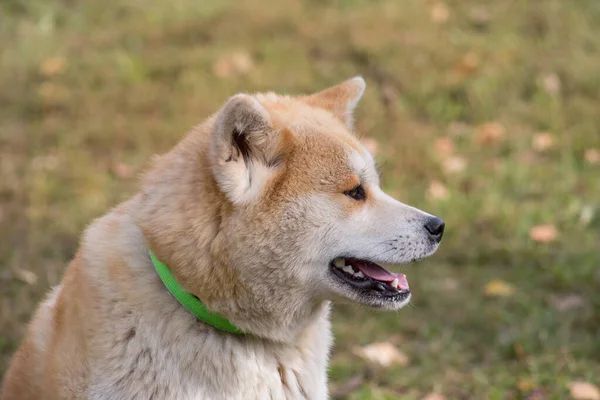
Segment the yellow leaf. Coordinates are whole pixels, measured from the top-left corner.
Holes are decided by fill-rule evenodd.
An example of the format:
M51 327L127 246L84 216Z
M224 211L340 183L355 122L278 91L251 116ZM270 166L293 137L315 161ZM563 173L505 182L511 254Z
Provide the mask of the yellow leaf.
M538 225L531 228L529 232L529 235L531 239L539 243L549 243L555 241L558 235L558 232L555 226L551 224L541 224L543 225Z
M385 342L371 344L364 347L356 348L352 351L357 355L367 361L376 365L386 368L395 365L403 366L408 364L409 360L407 356L390 343Z
M600 400L600 390L597 386L593 384L588 382L579 381L575 381L568 384L571 396L575 399L580 400Z
M63 58L59 57L52 57L45 60L40 66L40 73L47 77L53 76L63 72L66 66L66 62Z
M486 295L494 297L507 297L511 295L515 292L515 288L510 284L502 280L493 280L486 284L484 291Z

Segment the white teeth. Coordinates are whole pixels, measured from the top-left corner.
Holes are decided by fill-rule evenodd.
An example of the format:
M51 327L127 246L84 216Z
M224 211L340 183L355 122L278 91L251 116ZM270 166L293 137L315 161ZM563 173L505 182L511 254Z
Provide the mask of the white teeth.
M398 288L399 286L399 282L397 278L396 278L391 282L391 286L394 288Z
M354 272L352 267L348 265L347 265L342 268L343 271L349 273L349 274L353 274Z
M342 258L338 258L334 260L334 265L339 268L343 269L345 265L345 260Z
M360 271L359 271L355 273L354 274L354 275L360 278L364 278L364 274Z

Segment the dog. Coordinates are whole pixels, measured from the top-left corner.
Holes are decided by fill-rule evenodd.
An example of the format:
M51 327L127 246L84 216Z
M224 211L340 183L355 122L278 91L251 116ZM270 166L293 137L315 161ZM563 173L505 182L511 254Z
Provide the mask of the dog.
M434 254L445 230L443 220L400 202L382 192L373 157L353 134L353 111L366 88L362 77L356 77L311 95L236 94L217 112L186 135L170 152L155 158L143 177L138 193L89 225L61 282L39 306L5 376L2 392L3 400L112 399L328 399L327 366L332 337L329 318L331 301L348 301L379 309L398 310L410 301L410 290L405 276L385 269L381 264L404 264Z

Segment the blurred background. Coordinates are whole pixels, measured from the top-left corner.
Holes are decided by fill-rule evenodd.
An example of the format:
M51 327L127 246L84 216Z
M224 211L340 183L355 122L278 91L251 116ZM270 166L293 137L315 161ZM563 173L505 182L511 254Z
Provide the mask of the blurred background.
M445 218L448 228L439 251L430 259L405 268L414 296L412 305L397 313L378 313L352 306L337 306L334 313L336 343L332 355L329 382L334 399L600 399L600 213L600 2L593 0L480 1L474 0L259 0L251 1L147 0L0 0L0 376L19 341L36 304L51 285L57 284L85 225L136 191L137 178L153 154L165 152L235 92L272 91L297 94L315 91L359 74L367 80L367 91L356 112L356 130L381 164L384 188L401 200Z

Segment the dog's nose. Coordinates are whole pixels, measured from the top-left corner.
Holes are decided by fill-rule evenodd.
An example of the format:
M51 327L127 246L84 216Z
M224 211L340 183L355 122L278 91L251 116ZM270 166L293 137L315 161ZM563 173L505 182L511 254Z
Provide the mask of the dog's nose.
M444 232L445 224L443 220L437 217L430 217L426 222L424 226L434 240L439 243L441 240Z

